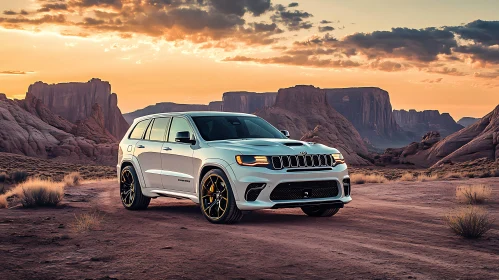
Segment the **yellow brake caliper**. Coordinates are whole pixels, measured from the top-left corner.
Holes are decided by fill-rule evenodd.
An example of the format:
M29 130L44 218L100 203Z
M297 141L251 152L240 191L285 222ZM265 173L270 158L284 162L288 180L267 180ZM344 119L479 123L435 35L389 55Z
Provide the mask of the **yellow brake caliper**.
M209 191L210 195L209 199L210 201L210 203L212 203L214 198L213 199L213 195L215 188L214 184L213 183L210 187Z

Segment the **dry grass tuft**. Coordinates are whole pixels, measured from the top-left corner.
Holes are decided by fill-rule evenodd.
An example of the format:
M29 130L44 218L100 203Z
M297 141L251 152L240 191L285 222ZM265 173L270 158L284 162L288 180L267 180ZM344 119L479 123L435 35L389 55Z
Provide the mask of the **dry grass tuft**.
M64 186L62 183L58 183L51 181L47 180L35 179L31 179L17 186L12 192L20 194L20 201L23 206L24 207L28 208L32 207L55 206L63 199L64 195Z
M439 179L438 175L434 174L435 175L420 174L417 176L415 176L415 180L419 182L424 182L435 181Z
M399 179L399 181L414 181L415 179L414 175L412 173L406 172L408 173L404 173Z
M79 172L71 172L63 178L63 180L65 187L72 187L80 185L83 179Z
M445 174L441 177L444 179L458 179L466 177L466 174L462 172L452 172Z
M472 239L479 238L484 234L492 228L493 221L490 217L487 212L483 210L476 207L468 207L450 214L446 218L446 222L453 232L463 237Z
M456 187L456 196L459 201L464 202L468 204L479 204L483 203L490 198L492 191L491 187L484 185L471 185L469 186L463 185Z
M96 210L93 210L88 213L84 213L79 215L75 215L75 220L73 224L72 225L72 229L76 232L83 232L96 229L101 223L103 219L103 215L100 211Z
M368 174L370 175L364 174L352 174L350 177L352 183L355 184L375 183L384 183L388 181L385 176L374 174Z

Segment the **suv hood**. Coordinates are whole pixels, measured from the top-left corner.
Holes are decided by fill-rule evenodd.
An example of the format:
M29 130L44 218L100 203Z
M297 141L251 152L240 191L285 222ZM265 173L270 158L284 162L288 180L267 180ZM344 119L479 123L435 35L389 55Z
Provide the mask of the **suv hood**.
M338 153L338 150L321 144L300 141L288 139L236 139L234 140L223 140L206 142L210 147L231 150L239 152L240 154L253 155L262 155L266 156L281 155L297 155L301 152L306 152L309 154L321 154Z

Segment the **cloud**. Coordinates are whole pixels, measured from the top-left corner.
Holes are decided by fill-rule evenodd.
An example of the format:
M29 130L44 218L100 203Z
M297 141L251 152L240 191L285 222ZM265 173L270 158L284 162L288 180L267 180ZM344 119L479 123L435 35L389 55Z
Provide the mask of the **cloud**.
M429 68L426 72L441 74L456 76L464 76L468 75L467 73L460 71L456 68L444 67L440 68Z
M306 20L314 16L309 13L304 11L296 10L291 11L286 7L279 4L275 6L275 14L270 17L276 23L281 23L285 25L290 31L296 31L302 29L309 29L313 27L313 24L309 21Z
M299 3L295 2L293 2L289 4L288 7L292 8L293 7L298 7L299 5Z
M335 29L334 27L330 26L320 26L318 27L319 31L320 32L325 32L334 31Z
M64 10L62 11L68 10L68 5L65 3L59 2L61 3L51 3L43 4L41 8L36 11L40 12L59 11Z
M270 10L271 8L271 4L270 0L209 0L210 5L218 11L227 14L234 14L239 16L243 16L247 12L249 12L256 16L258 16Z
M279 56L267 58L253 58L245 56L241 56L227 57L222 61L251 62L255 62L263 64L273 64L290 65L311 67L324 68L344 68L357 67L361 65L357 62L349 60L343 60L321 59L315 56L301 55L282 55L284 56Z
M6 15L17 15L17 12L16 12L12 10L7 10L3 11L3 14Z
M34 73L33 71L27 71L11 70L7 70L3 71L0 71L0 75L24 75Z
M332 21L324 20L323 20L319 22L321 23L319 24L329 24L334 23Z
M479 43L487 46L498 45L499 43L499 21L489 21L477 20L461 26L447 27L445 29L453 32L461 37L462 39L471 40L476 43Z
M425 79L420 82L424 83L439 83L444 79L442 78L438 78L436 79Z
M71 0L68 2L72 5L70 6L89 7L107 7L116 9L120 9L124 6L121 0Z
M476 72L474 73L474 77L490 79L495 79L499 77L499 70L494 71L496 72Z

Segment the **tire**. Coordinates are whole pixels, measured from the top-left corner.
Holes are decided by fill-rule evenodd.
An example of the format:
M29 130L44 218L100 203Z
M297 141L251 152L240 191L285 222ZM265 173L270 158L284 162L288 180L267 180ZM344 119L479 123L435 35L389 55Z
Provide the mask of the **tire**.
M135 170L133 166L127 166L122 169L120 177L120 195L121 201L124 207L128 210L142 210L147 208L150 202L151 198L143 195L139 181Z
M243 212L238 209L236 203L230 183L227 177L223 171L219 169L213 169L203 176L199 186L199 190L200 208L203 215L209 222L216 224L231 224L239 222L243 216Z
M330 217L336 214L341 209L339 208L333 208L325 206L303 206L305 207L301 207L302 211L307 215L311 217Z

